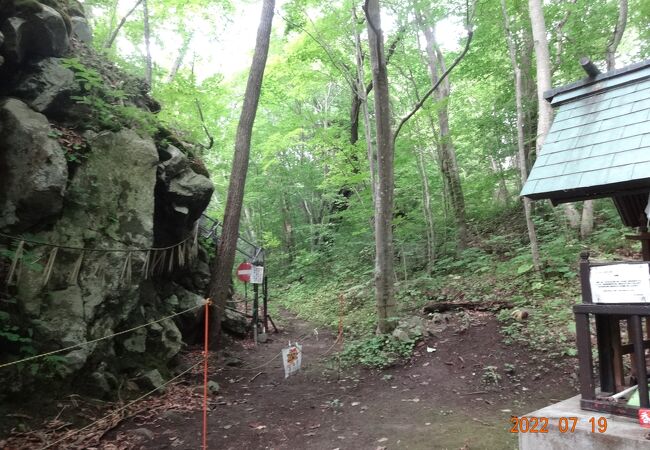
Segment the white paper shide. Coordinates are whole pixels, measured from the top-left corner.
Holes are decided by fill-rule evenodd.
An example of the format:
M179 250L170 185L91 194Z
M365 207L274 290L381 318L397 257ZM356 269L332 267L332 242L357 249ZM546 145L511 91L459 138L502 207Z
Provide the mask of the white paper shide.
M590 281L593 303L650 303L650 274L648 264L614 264L616 265L595 266L590 269Z

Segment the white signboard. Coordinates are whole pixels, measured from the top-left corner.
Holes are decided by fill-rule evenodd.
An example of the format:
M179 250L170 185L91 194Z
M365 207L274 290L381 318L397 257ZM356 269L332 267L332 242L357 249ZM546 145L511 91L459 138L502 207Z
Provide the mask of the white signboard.
M614 264L616 265L596 266L590 268L590 282L592 294L592 299L594 303L650 303L650 276L648 264Z
M259 266L253 265L251 270L250 277L250 283L255 284L262 284L263 282L264 272L264 268L263 266Z
M284 365L285 377L287 378L300 370L301 366L302 354L302 346L296 342L294 345L290 345L289 347L282 349L282 356Z

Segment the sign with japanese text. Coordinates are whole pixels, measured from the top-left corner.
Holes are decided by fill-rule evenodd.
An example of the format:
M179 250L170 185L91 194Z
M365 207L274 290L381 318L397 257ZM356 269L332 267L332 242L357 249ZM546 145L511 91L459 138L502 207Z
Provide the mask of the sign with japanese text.
M302 346L296 342L294 345L290 345L289 347L282 349L282 356L284 365L285 379L299 371L301 367L302 355Z
M265 267L261 266L252 265L250 275L250 283L255 284L261 284L263 283L264 273L264 268Z
M614 265L596 266L591 267L590 283L592 294L592 299L594 303L650 303L650 275L648 264L612 264Z

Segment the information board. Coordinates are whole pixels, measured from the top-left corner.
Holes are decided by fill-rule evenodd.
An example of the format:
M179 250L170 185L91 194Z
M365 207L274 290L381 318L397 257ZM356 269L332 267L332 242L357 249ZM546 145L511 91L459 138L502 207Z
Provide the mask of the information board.
M264 272L264 268L263 266L259 266L253 265L251 269L250 278L250 283L255 284L263 284Z
M601 266L593 266L590 270L590 282L592 294L592 301L595 303L650 303L650 274L647 262L642 264L617 264Z

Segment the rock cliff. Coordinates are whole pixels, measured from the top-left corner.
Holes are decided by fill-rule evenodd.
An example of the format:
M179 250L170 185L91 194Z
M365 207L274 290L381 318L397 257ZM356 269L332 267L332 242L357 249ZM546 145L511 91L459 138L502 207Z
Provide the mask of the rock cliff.
M171 319L159 319L201 304L209 279L208 254L195 244L194 227L210 200L214 187L194 157L192 145L181 142L159 124L154 115L161 108L149 95L143 81L126 75L97 54L87 45L93 38L80 5L73 1L0 0L0 363L93 340L152 321L156 324L53 356L0 370L0 397L30 388L40 378L65 381L80 379L99 395L115 390L120 378L142 379L145 386L168 375L168 363L182 349L184 336L200 322L200 309ZM171 251L154 250L173 246Z

